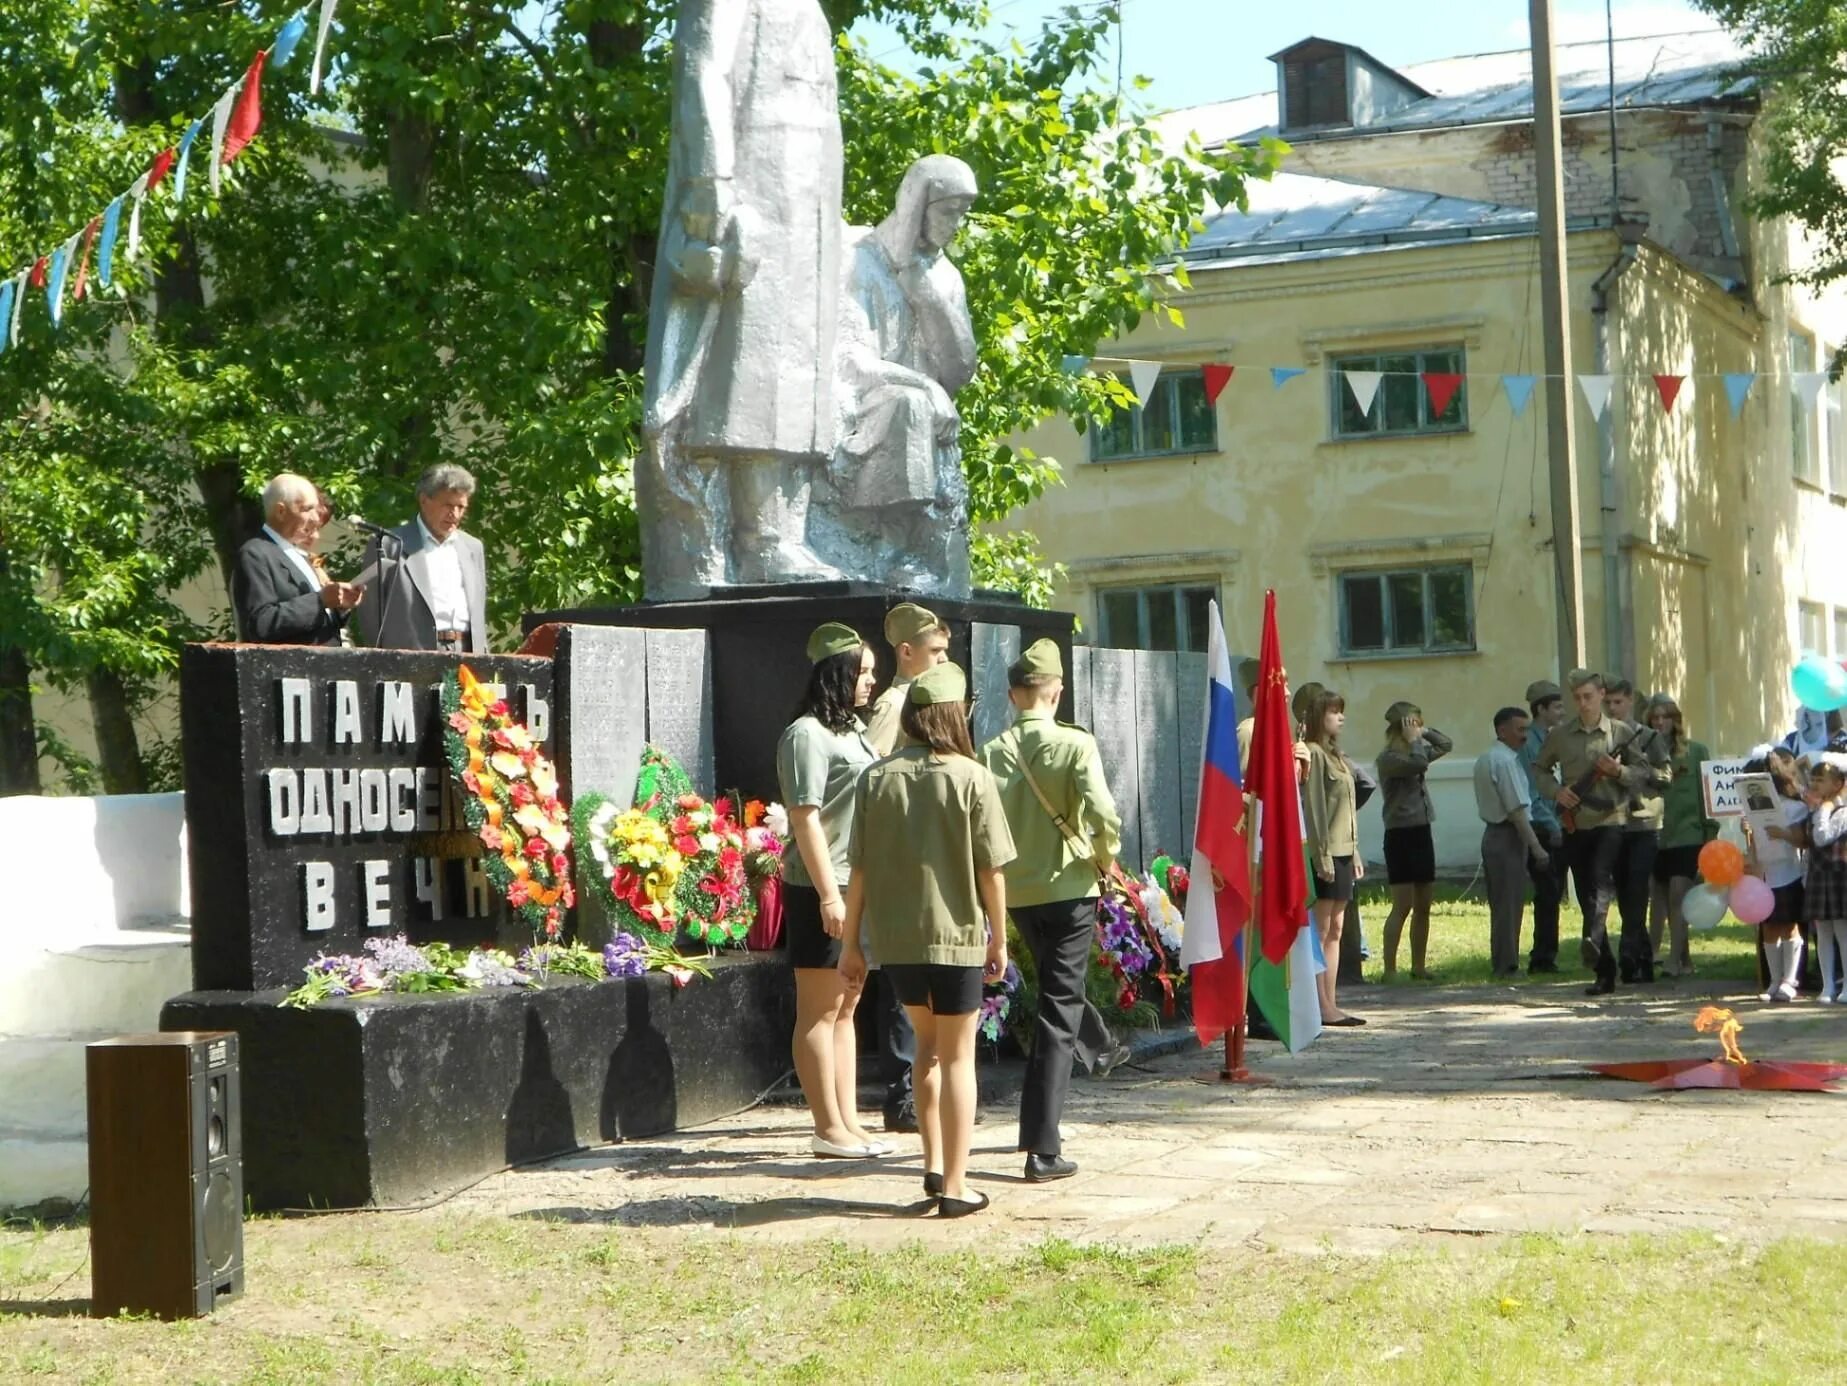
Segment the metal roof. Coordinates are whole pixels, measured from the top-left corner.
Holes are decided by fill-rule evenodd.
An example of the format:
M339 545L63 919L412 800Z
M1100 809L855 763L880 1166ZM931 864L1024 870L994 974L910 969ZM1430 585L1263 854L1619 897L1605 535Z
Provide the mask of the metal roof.
M1531 119L1533 104L1530 49L1503 52L1441 59L1390 69L1434 94L1394 113L1388 122L1296 134L1296 140L1359 138L1374 134ZM1615 41L1615 103L1618 110L1734 103L1754 98L1757 84L1737 71L1748 51L1727 31L1709 30ZM1275 92L1168 112L1158 122L1176 138L1193 131L1206 146L1252 141L1278 132ZM1609 47L1597 41L1562 45L1557 49L1561 110L1567 117L1610 109Z

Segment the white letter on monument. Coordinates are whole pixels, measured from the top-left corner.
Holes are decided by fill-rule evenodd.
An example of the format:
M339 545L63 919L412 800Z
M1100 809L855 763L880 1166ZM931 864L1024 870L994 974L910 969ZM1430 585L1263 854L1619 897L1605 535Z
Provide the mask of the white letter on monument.
M521 685L524 697L525 720L528 732L535 743L546 742L549 732L549 704L538 696L535 684Z
M301 771L302 789L302 806L298 831L303 835L332 832L333 828L329 807L325 769L315 768Z
M277 680L281 706L281 741L285 744L306 744L312 737L311 692L309 679L297 677L288 677Z
M297 772L284 766L267 771L269 798L269 824L271 832L278 836L293 836L299 831L300 796Z
M332 776L331 803L332 829L336 836L350 835L361 828L360 771L348 769L336 769L329 772Z
M359 744L361 736L360 715L360 702L356 682L351 680L339 680L334 683L333 743Z
M334 871L331 863L322 861L310 861L302 863L304 895L304 928L311 933L331 930L335 917L334 894Z
M490 912L491 906L489 882L479 858L464 858L464 918L473 919L486 917Z
M381 860L368 860L362 864L362 890L365 912L365 927L369 929L382 929L391 925L391 912L389 870L390 862Z
M416 831L418 824L418 782L415 767L391 767L388 773L389 826L394 833L408 834Z
M392 744L409 745L415 742L413 689L411 683L392 681L380 684L380 720L379 743L383 745Z
M418 857L414 859L415 891L417 900L429 906L429 917L432 922L440 922L444 919L445 864L442 860Z
M415 770L417 789L417 827L419 831L430 832L440 830L442 814L443 770L439 767L418 766Z
M389 809L386 771L381 768L369 768L359 771L360 797L360 822L364 831L370 833L384 832L389 822Z

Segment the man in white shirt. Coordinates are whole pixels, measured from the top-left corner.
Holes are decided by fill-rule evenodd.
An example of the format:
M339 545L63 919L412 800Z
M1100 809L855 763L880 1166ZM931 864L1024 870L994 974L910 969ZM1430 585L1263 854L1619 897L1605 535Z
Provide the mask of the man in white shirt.
M363 586L331 581L318 568L310 552L320 529L320 501L313 483L298 475L283 472L270 479L262 493L261 502L266 521L260 533L240 547L232 583L232 599L241 640L275 644L338 645L348 617L364 596Z
M1496 977L1517 976L1529 861L1542 868L1548 863L1548 853L1536 835L1530 819L1532 792L1519 753L1526 741L1530 718L1521 708L1507 706L1496 714L1494 724L1495 743L1474 764L1473 783L1479 814L1485 825L1481 851L1491 914L1491 961Z
M393 531L397 543L375 541L368 553L367 571L381 589L366 606L362 618L368 643L384 648L433 649L456 653L484 653L488 650L485 605L485 561L482 543L461 529L477 484L469 471L453 463L429 467L417 483L418 517Z

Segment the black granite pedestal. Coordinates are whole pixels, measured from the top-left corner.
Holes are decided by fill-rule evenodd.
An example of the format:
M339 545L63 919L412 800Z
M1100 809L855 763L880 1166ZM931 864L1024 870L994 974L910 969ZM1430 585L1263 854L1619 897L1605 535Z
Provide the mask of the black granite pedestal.
M523 619L527 633L552 623L704 631L708 636L714 790L737 788L750 797L777 798L774 759L776 742L793 715L809 674L804 645L810 632L824 621L839 620L860 631L877 653L880 688L893 673L893 653L881 635L886 614L903 601L917 601L939 614L950 627L950 657L965 667L981 699L1005 704L1004 665L1024 646L1046 636L1058 641L1069 669L1074 617L1069 613L1030 608L1008 593L981 593L966 601L914 595L866 583L842 582L732 589L708 599L530 613ZM1009 719L1004 706L976 707L976 734L1003 729Z
M396 995L328 1002L306 1011L278 1007L280 992L193 992L168 1001L160 1016L162 1029L229 1029L240 1034L245 1140L244 1188L255 1210L410 1205L463 1187L502 1168L602 1142L655 1135L716 1118L747 1106L788 1069L793 997L791 974L778 955L732 955L713 960L714 976L677 989L661 974L623 981L554 980L540 990L498 989L439 995Z

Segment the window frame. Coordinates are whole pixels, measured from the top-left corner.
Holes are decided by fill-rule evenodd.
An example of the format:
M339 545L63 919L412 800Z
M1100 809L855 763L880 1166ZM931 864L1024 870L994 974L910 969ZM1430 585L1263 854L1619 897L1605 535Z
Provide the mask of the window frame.
M1200 631L1201 645L1196 649L1182 641L1191 634L1186 599L1188 593L1205 592L1222 606L1221 586L1217 580L1196 580L1180 578L1167 581L1102 585L1093 589L1097 623L1097 646L1101 648L1204 654L1209 631ZM1142 642L1150 630L1149 607L1150 597L1163 594L1172 600L1176 643L1170 652ZM1136 643L1122 643L1113 627L1107 599L1110 595L1134 594L1137 598Z
M1337 442L1423 438L1458 435L1470 433L1468 350L1466 344L1459 342L1453 344L1374 348L1350 351L1326 357L1326 372L1329 383L1329 438ZM1344 429L1344 411L1350 388L1345 378L1347 371L1380 369L1384 358L1412 356L1416 364L1413 379L1419 422L1415 427L1393 429L1379 428L1350 432ZM1433 424L1429 417L1430 399L1422 378L1432 370L1426 359L1436 355L1454 356L1455 372L1463 377L1454 400L1459 415L1455 423ZM1390 373L1386 373L1366 417L1370 419L1381 410Z
M1830 608L1824 603L1798 597L1796 604L1797 627L1795 632L1798 656L1812 654L1824 657L1831 656L1828 644L1830 633ZM1820 638L1819 644L1810 644L1807 639L1807 631L1811 621Z
M1836 659L1847 658L1847 605L1835 605L1831 611L1833 648L1830 654Z
M1823 394L1825 421L1825 430L1821 445L1823 474L1822 483L1831 496L1847 500L1847 377L1827 382ZM1824 350L1824 357L1831 355Z
M1473 563L1465 561L1342 568L1334 572L1336 658L1342 662L1382 659L1446 657L1480 652ZM1436 625L1432 581L1437 574L1457 574L1463 579L1468 639L1466 644L1433 644ZM1379 585L1382 633L1387 643L1381 648L1358 648L1352 642L1347 582L1370 578ZM1421 644L1393 644L1393 616L1388 585L1391 579L1413 575L1421 577L1424 635Z
M1810 410L1804 408L1800 391L1795 388L1796 374L1815 370L1819 343L1814 334L1792 324L1787 333L1788 341L1791 425L1791 456L1792 476L1797 483L1820 490L1826 488L1828 478L1824 475L1818 425L1822 407Z
M1099 446L1109 425L1093 423L1088 430L1089 463L1106 465L1125 461L1195 456L1219 452L1217 403L1211 403L1206 407L1211 426L1210 437L1200 445L1187 444L1182 441L1182 416L1176 381L1184 379L1197 380L1204 390L1204 369L1193 367L1162 371L1149 398L1150 408L1159 400L1165 400L1171 437L1176 440L1176 447L1153 449L1146 446L1143 423L1146 411L1141 404L1132 405L1126 412L1131 424L1131 443L1128 451L1103 456ZM1132 385L1126 373L1118 373L1117 378L1132 391Z

